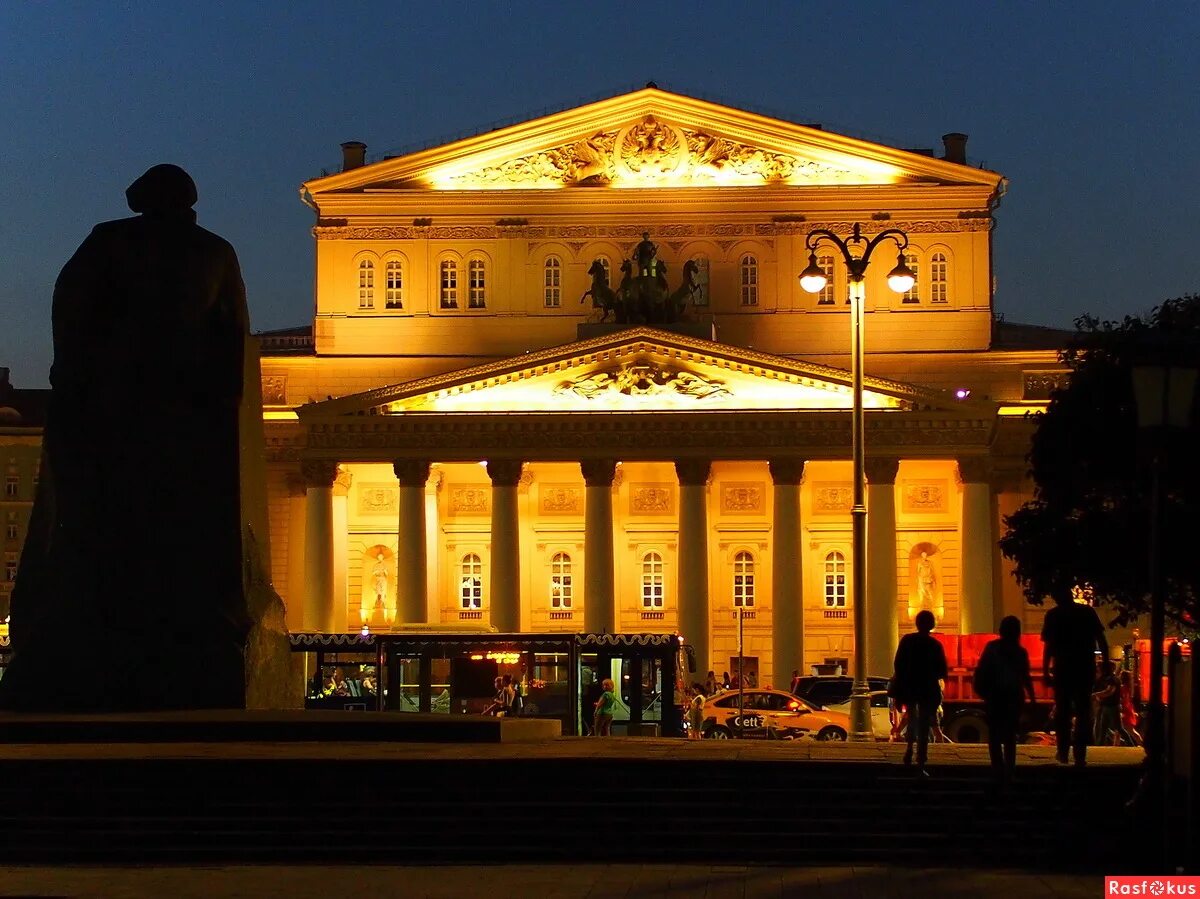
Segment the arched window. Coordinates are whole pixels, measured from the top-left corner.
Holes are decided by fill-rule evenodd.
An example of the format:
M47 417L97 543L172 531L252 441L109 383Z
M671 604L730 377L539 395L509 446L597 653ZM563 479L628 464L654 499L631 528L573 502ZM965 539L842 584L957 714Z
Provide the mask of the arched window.
M573 596L572 565L570 555L561 552L554 555L551 562L551 608L556 609L571 609Z
M758 261L756 257L750 254L745 254L740 261L741 306L756 306L758 302Z
M832 256L818 256L817 262L818 266L826 276L826 284L817 295L817 305L835 305L835 275L834 260Z
M841 552L833 551L826 555L824 563L824 603L826 609L845 608L846 602L846 580L845 557Z
M642 589L642 609L655 610L662 609L664 592L663 564L661 555L655 552L649 552L642 558L642 575L641 579Z
M374 279L375 269L374 262L369 259L362 259L358 267L358 285L359 309L374 309Z
M736 554L734 561L733 600L735 607L753 607L755 603L754 571L755 563L752 554L746 551L741 551Z
M710 261L707 255L700 254L692 258L697 267L695 279L698 289L693 295L692 302L694 306L708 306L710 302Z
M482 309L486 307L486 261L481 258L472 258L468 264L468 308L475 309Z
M399 309L403 307L403 265L401 260L394 258L387 260L385 270L385 307L389 309Z
M448 258L442 260L440 264L440 309L458 309L458 263L456 259Z
M544 265L544 304L546 308L558 308L561 304L561 284L562 266L559 257L552 255L546 258Z
M477 554L471 553L464 556L461 563L460 605L462 610L477 610L482 608L482 566L480 558Z
M930 262L930 303L944 304L948 302L948 268L946 256L940 252L932 254Z
M905 265L911 270L914 276L913 284L911 289L903 294L902 303L907 304L920 304L920 298L919 287L920 281L919 262L917 256L912 254L904 254Z

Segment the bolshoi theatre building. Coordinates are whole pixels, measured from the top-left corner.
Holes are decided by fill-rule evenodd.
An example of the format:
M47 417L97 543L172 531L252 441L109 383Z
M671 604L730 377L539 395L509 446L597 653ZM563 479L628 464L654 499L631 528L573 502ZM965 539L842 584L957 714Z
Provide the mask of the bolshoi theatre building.
M1042 611L1026 605L997 544L1004 517L1032 495L1024 463L1036 413L1066 373L1056 359L1063 332L1003 322L993 308L992 228L1007 183L1001 175L966 163L964 134L948 134L938 152L885 146L649 87L433 148L367 163L363 144L345 143L342 170L303 183L301 198L315 212L315 306L310 326L260 334L273 577L293 631L382 631L404 624L493 627L502 632L679 632L696 650L698 672L735 670L740 619L746 666L762 684L785 684L792 670L848 663L853 647L850 276L840 251L806 243L815 228L845 236L897 229L908 237L900 258L917 277L910 291L895 294L885 281L897 252L884 245L864 276L868 672L887 676L898 636L925 607L952 633L990 632L1009 613L1037 630ZM813 262L828 276L824 290L807 294L797 277Z

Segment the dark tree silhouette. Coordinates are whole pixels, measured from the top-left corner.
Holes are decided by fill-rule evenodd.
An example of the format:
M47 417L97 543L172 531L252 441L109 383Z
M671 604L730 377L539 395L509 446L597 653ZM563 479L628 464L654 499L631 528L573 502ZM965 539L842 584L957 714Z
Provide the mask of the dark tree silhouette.
M1113 322L1085 316L1075 321L1079 335L1061 356L1072 372L1067 387L1053 391L1047 411L1040 417L1028 459L1036 489L1034 498L1004 520L1009 530L999 543L1003 554L1016 563L1016 575L1028 600L1039 605L1047 596L1067 596L1077 587L1091 588L1098 604L1116 613L1105 617L1125 624L1148 610L1151 467L1146 435L1139 432L1131 372L1136 363L1200 365L1200 295L1189 295L1165 302L1147 314ZM1188 629L1194 629L1200 584L1200 443L1194 406L1190 427L1167 434L1162 472L1163 495L1161 551L1168 617Z

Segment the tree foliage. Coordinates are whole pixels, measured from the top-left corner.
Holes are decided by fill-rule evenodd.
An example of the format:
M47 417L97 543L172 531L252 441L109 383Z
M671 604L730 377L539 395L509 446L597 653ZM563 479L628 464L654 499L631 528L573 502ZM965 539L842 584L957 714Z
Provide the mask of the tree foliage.
M1052 392L1048 408L1039 418L1028 460L1035 485L1034 498L1004 520L1009 530L999 543L1004 555L1015 562L1016 576L1030 602L1041 603L1045 597L1068 596L1077 588L1092 589L1098 604L1109 606L1117 623L1127 623L1149 609L1152 464L1156 444L1160 449L1162 497L1159 551L1168 616L1188 631L1195 630L1200 592L1200 445L1196 396L1189 428L1159 433L1138 429L1132 378L1134 364L1200 365L1200 296L1189 295L1163 303L1148 314L1113 322L1086 316L1076 320L1077 336L1060 357L1072 372L1066 387Z

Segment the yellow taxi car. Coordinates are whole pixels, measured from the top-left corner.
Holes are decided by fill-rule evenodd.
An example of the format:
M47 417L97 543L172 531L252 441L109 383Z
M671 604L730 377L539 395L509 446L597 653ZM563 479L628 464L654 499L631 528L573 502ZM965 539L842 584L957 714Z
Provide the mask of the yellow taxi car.
M708 739L728 739L736 735L748 738L813 739L824 741L845 741L850 728L847 714L822 709L784 691L770 688L744 689L742 694L735 690L716 694L704 703L701 735ZM739 695L741 695L742 711L739 716Z

